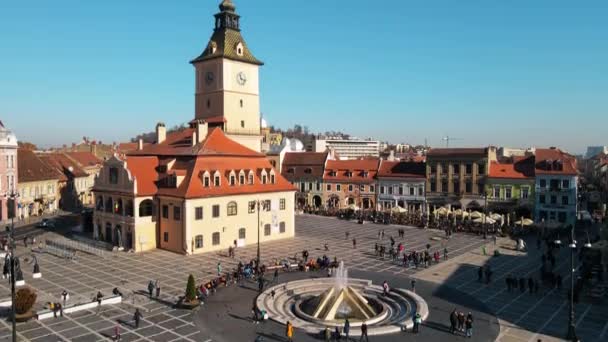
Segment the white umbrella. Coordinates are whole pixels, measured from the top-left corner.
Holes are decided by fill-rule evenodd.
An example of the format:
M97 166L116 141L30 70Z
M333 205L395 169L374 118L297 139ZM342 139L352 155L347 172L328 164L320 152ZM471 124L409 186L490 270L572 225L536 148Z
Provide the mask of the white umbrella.
M478 211L474 211L470 213L470 217L474 219L478 218L482 218L483 216L483 214Z
M489 217L485 217L485 223L489 224L493 224L497 222L496 221ZM478 223L484 223L484 217L481 217L474 219L473 222Z
M498 221L502 221L503 220L503 216L500 216L502 215L495 213L493 213L488 216L494 220Z
M402 213L407 212L407 210L399 206L396 206L391 209L391 212L398 213Z
M519 220L514 222L514 224L524 226L530 226L534 224L534 221L528 218L525 218L521 217L523 218Z

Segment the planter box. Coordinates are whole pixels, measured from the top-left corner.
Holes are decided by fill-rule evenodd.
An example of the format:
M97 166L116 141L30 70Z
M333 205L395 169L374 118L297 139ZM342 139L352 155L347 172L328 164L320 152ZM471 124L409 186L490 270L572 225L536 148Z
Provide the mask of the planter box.
M185 301L185 300L178 304L180 305L177 305L181 308L185 309L192 310L200 306L200 301L196 299L190 302Z

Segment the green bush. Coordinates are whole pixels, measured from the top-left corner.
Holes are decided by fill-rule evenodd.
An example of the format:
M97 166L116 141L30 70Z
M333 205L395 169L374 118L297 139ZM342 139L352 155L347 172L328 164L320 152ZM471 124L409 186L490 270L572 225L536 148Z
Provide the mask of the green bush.
M31 288L27 287L19 289L16 293L15 305L15 309L16 313L21 315L27 313L33 307L37 299L37 295Z
M196 289L195 280L192 274L190 274L188 278L185 296L186 300L191 301L195 300L196 298Z

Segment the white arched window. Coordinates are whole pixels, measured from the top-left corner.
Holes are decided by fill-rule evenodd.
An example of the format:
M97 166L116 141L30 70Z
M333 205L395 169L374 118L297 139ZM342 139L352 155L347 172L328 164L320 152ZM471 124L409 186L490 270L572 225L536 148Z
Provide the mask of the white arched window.
M249 185L253 185L254 183L254 172L250 170L248 176L248 183Z
M271 184L275 184L276 179L274 170L273 168L270 172L270 182Z

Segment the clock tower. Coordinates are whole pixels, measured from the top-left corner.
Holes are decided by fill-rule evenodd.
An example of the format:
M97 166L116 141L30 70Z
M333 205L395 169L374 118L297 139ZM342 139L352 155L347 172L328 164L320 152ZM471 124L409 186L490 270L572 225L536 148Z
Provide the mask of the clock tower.
M204 119L212 126L222 126L227 135L238 142L256 151L260 151L261 138L260 127L259 76L259 67L264 64L255 58L247 46L241 34L240 23L240 17L236 12L236 8L231 0L223 0L219 6L220 12L215 15L215 26L214 31L205 49L202 54L190 62L195 68L195 119Z

